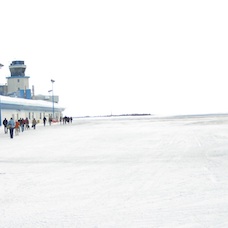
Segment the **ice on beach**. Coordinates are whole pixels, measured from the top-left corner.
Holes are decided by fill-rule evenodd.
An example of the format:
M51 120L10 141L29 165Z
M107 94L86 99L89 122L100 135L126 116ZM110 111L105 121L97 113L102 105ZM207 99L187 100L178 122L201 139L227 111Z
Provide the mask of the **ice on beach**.
M215 116L177 117L123 117L101 118L79 118L74 120L72 124L46 126L38 125L36 130L31 129L20 134L12 139L0 127L0 186L0 227L9 228L48 228L52 227L59 228L145 228L160 227L164 228L191 227L203 228L228 227L228 116Z

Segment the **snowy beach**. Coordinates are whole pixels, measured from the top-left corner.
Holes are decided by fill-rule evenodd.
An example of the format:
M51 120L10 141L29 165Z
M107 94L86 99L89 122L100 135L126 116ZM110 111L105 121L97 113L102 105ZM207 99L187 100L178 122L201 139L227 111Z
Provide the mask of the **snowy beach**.
M180 227L209 228L228 228L228 115L209 115L207 116L158 117L149 116L145 117L76 118L71 124L62 125L58 124L44 126L39 124L36 130L30 129L11 139L8 134L4 134L3 126L0 130L0 206L0 227L9 228L133 228L175 228Z

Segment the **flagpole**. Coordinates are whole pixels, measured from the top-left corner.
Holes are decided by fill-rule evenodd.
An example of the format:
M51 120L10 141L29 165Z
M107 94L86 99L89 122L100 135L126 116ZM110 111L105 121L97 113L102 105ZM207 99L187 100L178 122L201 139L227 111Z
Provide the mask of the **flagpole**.
M1 99L1 95L0 97L0 126L2 126L2 110ZM0 70L4 65L0 63Z

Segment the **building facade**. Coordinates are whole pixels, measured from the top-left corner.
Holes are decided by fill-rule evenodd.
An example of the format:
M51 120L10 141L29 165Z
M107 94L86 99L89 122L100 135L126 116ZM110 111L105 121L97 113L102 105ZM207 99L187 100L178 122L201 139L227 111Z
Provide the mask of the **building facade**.
M8 77L6 77L8 83L4 85L0 85L0 127L4 118L9 119L12 117L16 120L23 118L28 118L30 121L34 118L40 122L45 117L48 119L50 116L54 121L58 121L62 116L62 112L66 109L58 105L58 96L54 96L48 99L44 95L40 95L40 97L35 97L33 93L33 96L29 87L29 78L31 77L25 75L26 66L23 61L19 60L15 60L10 64L9 68L11 75Z
M65 108L64 108L58 105L60 104L55 104L54 109L54 119L53 116L53 106L51 102L25 99L21 98L16 98L4 96L0 96L0 125L2 125L2 122L4 118L8 119L8 121L11 117L15 120L17 120L21 118L27 118L31 121L34 117L38 122L42 122L43 118L46 117L47 119L50 117L55 121L59 121Z

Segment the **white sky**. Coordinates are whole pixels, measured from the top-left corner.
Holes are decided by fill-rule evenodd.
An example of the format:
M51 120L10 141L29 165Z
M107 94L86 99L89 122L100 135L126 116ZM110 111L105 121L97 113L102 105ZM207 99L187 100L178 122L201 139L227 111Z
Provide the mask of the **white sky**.
M47 94L51 87L51 79L55 79L54 93L60 96L60 103L67 108L66 113L73 116L84 115L94 115L132 113L171 114L228 112L228 85L227 81L228 69L228 32L227 28L228 20L228 2L215 0L169 1L118 0L112 1L102 0L92 1L62 0L36 1L20 0L2 1L0 11L1 30L0 43L0 63L5 65L0 72L0 83L6 83L5 77L10 74L8 67L12 60L24 60L27 66L26 75L31 76L30 86L35 85L35 94Z

